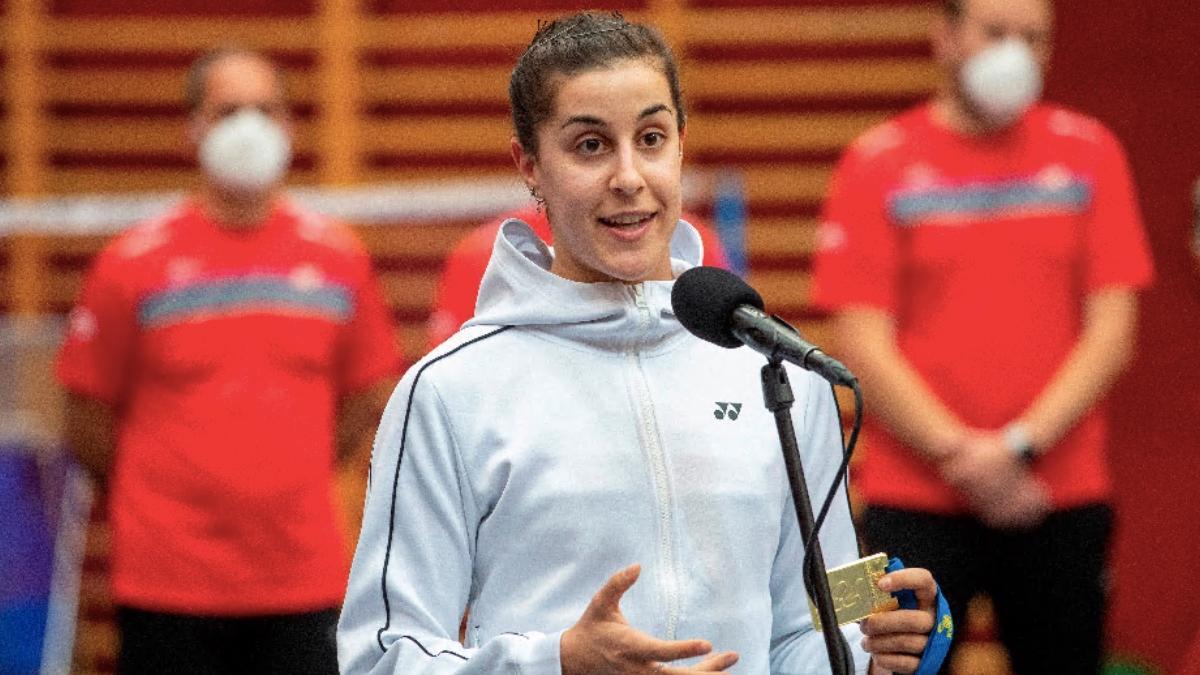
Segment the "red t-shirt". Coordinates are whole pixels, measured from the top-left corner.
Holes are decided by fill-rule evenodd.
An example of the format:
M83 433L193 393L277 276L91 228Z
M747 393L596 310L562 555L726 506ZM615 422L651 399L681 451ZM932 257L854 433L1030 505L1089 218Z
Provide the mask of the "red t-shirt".
M528 223L536 234L546 242L552 245L552 233L544 212L534 206L509 213L476 228L456 244L446 258L437 288L428 326L429 347L434 347L452 335L468 320L474 316L478 292L501 224L512 217ZM714 231L687 213L682 218L695 226L702 240L704 264L727 268L729 263Z
M399 372L400 364L394 333L365 250L350 229L282 201L259 229L232 232L208 220L193 203L126 231L100 253L86 281L57 364L57 376L68 390L111 404L117 415L117 445L109 497L113 596L117 603L151 610L230 615L303 611L340 604L348 568L333 495L335 410L340 398Z
M1013 128L993 136L971 137L955 133L933 120L931 106L922 106L867 132L851 146L832 177L814 272L814 303L831 311L855 305L881 308L896 318L899 348L941 401L970 426L996 430L1016 418L1049 382L1079 338L1086 296L1106 287L1140 288L1151 281L1152 266L1127 164L1118 142L1099 122L1059 107L1038 105ZM962 512L966 506L933 469L871 419L868 454L855 473L855 483L868 503L945 512ZM1095 408L1033 467L1049 486L1055 506L1063 507L1106 499L1111 488L1103 454L1107 430L1100 410Z

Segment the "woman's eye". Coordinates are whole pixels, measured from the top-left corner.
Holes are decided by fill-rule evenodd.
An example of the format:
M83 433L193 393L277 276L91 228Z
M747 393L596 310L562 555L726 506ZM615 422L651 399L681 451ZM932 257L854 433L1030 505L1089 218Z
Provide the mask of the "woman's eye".
M649 132L644 135L642 141L644 146L651 147L656 147L663 144L665 142L666 138L665 134L655 131L653 132Z
M577 145L577 149L584 154L594 154L600 151L603 147L602 142L596 138L589 138L582 141Z

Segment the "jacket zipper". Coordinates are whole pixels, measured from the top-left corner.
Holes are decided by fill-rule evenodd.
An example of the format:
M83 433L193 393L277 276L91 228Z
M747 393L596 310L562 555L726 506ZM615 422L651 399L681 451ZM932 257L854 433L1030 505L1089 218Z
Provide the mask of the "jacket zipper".
M670 490L668 484L665 457L639 349L635 347L629 355L637 374L638 406L644 433L648 445L655 485L655 496L660 528L659 547L660 562L663 570L662 580L667 612L665 640L675 640L679 615L678 578L675 561ZM639 314L639 327L645 329L651 322L650 310L646 301L643 284L636 284L631 286L634 297L634 302Z

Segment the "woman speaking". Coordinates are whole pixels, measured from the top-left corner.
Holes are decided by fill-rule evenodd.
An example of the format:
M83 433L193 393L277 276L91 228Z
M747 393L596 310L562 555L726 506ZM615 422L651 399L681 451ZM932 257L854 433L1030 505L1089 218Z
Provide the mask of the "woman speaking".
M761 405L760 358L748 350L726 350L693 337L675 319L669 302L674 277L701 260L700 242L693 227L679 220L685 114L674 57L655 30L612 15L581 13L542 25L512 72L509 91L515 135L510 147L520 175L547 212L556 245L552 251L523 223L512 219L502 226L482 285L474 320L406 373L384 414L374 448L365 514L339 630L339 655L342 672L404 675L487 673L559 674L744 672L752 674L829 672L823 637L813 629L800 568L803 548L772 417ZM914 589L921 609L891 611L843 628L859 671L914 673L934 622L935 584L927 571L908 568L882 578L881 589ZM798 436L812 493L822 495L834 479L842 454L839 420L830 386L805 371L793 369ZM853 561L859 552L845 496L829 515L820 542L829 566ZM470 607L462 639L459 622Z

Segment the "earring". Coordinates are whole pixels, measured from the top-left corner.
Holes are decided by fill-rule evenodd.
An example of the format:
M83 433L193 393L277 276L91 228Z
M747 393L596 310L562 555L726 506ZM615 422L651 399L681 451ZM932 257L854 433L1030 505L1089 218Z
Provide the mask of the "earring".
M535 187L529 186L529 190L531 197L536 201L536 210L540 213L544 211L545 205L545 200L537 191Z

